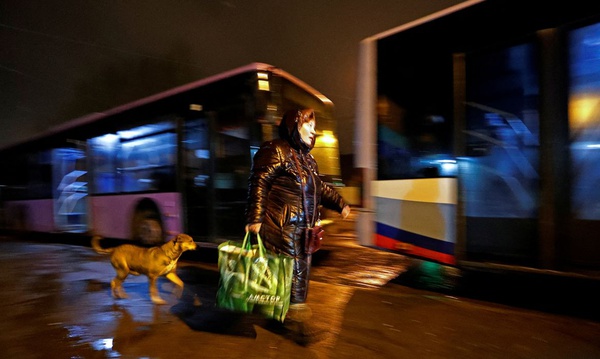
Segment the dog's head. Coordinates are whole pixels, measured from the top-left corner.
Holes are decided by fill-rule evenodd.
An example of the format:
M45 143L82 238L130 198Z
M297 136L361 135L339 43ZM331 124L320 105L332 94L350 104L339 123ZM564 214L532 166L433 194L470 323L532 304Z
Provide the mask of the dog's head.
M178 234L173 240L174 245L179 246L182 252L183 251L191 250L195 250L197 249L197 245L191 236L190 236L186 234Z

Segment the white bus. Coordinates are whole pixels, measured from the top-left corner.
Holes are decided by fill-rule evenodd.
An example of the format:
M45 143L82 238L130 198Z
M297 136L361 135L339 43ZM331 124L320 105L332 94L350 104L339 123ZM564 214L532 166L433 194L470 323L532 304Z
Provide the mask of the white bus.
M361 43L359 71L356 143L360 145L355 166L363 170L364 210L358 220L359 238L363 243L450 265L517 269L566 273L600 268L600 192L600 46L600 4L577 0L556 2L503 0L469 0L437 13L365 39Z

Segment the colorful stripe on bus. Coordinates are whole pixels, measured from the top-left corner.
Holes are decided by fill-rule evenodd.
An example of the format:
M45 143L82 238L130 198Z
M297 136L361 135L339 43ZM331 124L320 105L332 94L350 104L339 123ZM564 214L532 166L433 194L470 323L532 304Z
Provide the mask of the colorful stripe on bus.
M375 246L396 251L409 255L423 258L451 265L457 264L454 253L455 246L456 190L456 178L431 178L421 179L378 181L373 181L373 196L377 210L375 220Z

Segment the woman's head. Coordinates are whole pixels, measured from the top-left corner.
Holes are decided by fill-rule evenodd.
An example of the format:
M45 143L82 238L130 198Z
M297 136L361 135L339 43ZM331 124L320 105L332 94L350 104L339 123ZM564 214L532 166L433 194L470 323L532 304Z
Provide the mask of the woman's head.
M293 110L285 112L279 127L279 132L280 138L286 139L294 147L310 151L314 146L316 135L315 129L316 127L316 120L314 110L310 109L303 109L301 110Z

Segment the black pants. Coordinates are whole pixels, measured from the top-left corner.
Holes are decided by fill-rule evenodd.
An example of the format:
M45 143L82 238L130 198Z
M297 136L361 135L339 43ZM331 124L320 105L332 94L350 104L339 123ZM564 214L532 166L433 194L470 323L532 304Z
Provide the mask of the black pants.
M293 270L292 282L291 291L291 297L290 301L292 304L299 303L305 303L307 298L308 292L311 263L312 256L310 255L303 254L298 256L294 257Z

